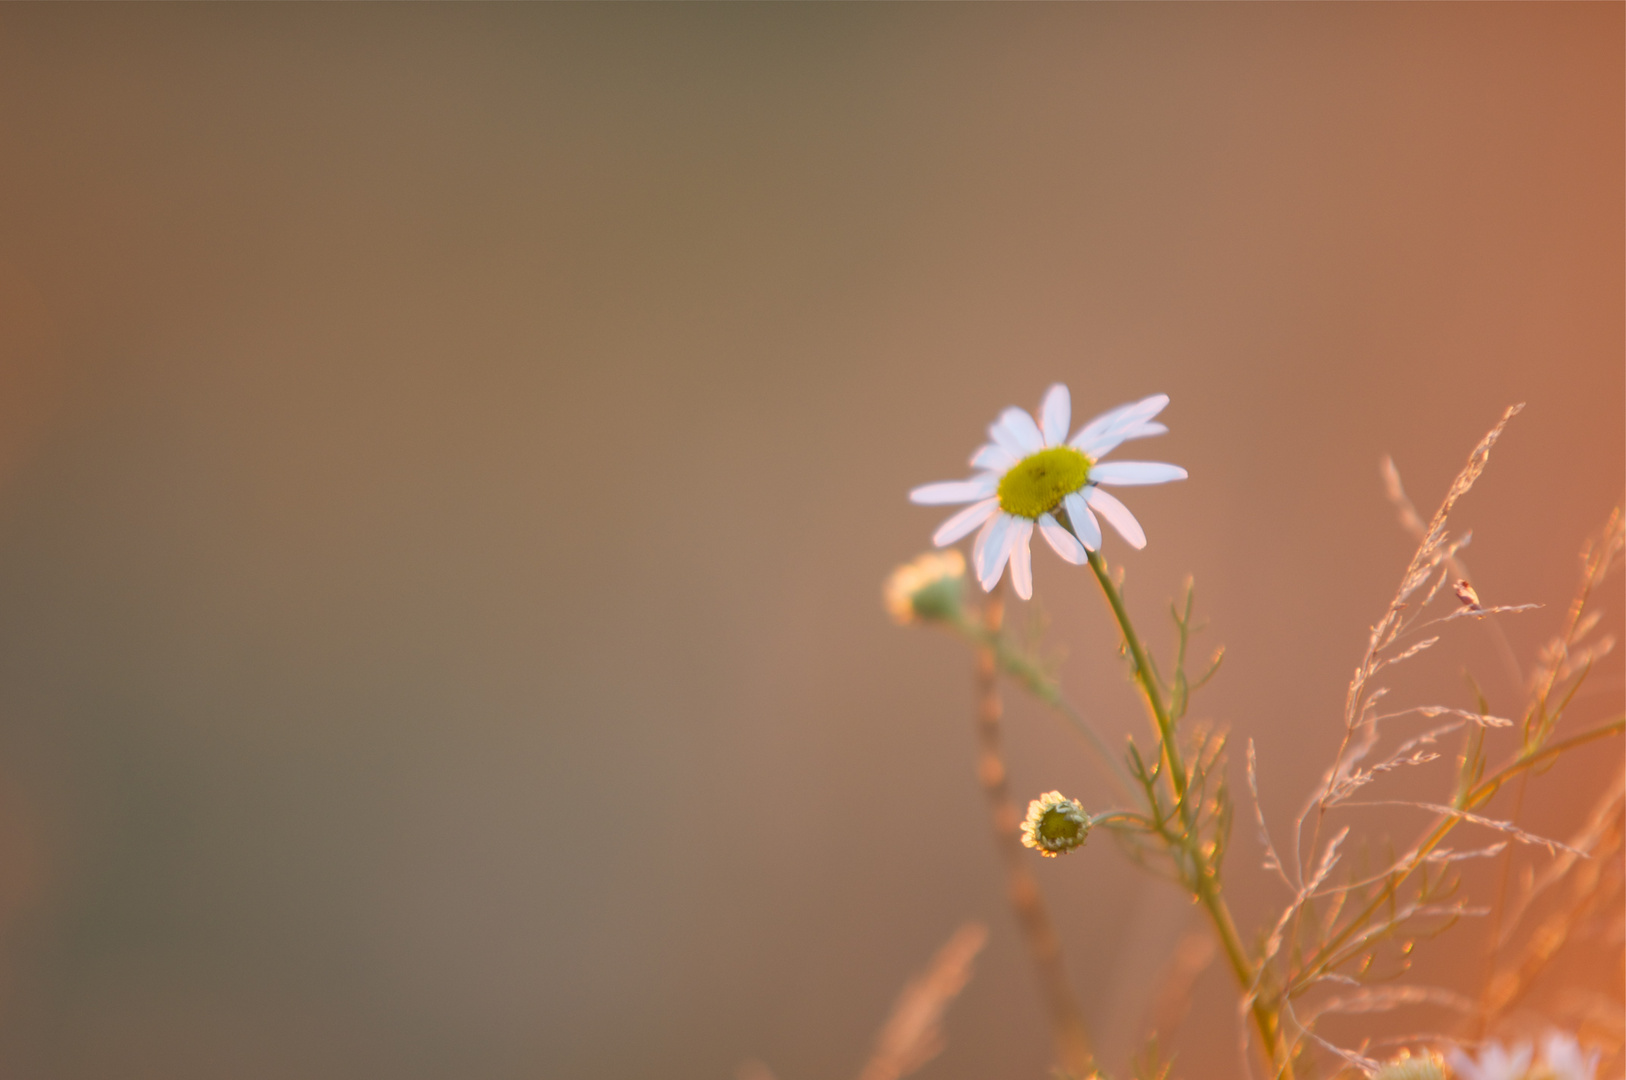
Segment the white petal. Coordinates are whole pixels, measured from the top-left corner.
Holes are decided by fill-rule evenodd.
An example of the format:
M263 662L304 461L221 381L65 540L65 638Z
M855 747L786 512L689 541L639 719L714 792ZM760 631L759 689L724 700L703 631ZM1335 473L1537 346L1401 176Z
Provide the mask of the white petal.
M1595 1074L1595 1066L1588 1063L1574 1037L1557 1031L1551 1031L1544 1037L1542 1055L1548 1073L1560 1080L1590 1080Z
M1125 405L1109 411L1094 418L1076 433L1069 444L1081 449L1090 442L1110 434L1119 427L1124 426L1121 422L1126 413L1135 406Z
M944 522L933 535L933 543L939 547L947 546L962 538L984 523L998 508L998 499L988 499L977 503L960 511Z
M991 591L994 585L998 582L1010 553L1010 544L1016 519L1009 514L1001 513L992 520L991 527L979 538L983 544L976 563L977 576L985 591Z
M1187 478L1188 474L1184 468L1169 463L1120 461L1097 464L1090 469L1089 478L1092 483L1122 485L1143 485L1158 484Z
M1477 1065L1473 1058L1465 1053L1459 1048L1452 1048L1447 1055L1447 1061L1455 1075L1466 1080L1479 1080Z
M922 505L945 505L972 502L987 498L997 490L999 478L996 474L983 474L969 480L933 483L913 489L909 495L911 502Z
M1448 1055L1448 1061L1454 1074L1464 1080L1482 1080L1480 1072L1474 1059L1459 1048L1453 1048Z
M1090 484L1085 490L1085 497L1090 507L1097 511L1136 549L1145 548L1146 538L1140 525L1131 512L1121 502L1101 488Z
M1100 550L1102 537L1099 524L1087 504L1082 494L1077 491L1064 497L1064 504L1068 513L1073 532L1087 550Z
M1167 406L1169 399L1166 394L1158 394L1127 405L1121 406L1097 417L1088 423L1072 440L1071 445L1082 450L1085 445L1101 437L1152 419Z
M1001 413L997 425L1003 427L1016 441L1024 456L1042 450L1045 444L1043 435L1031 416L1026 410L1016 407L1009 407Z
M1162 393L1149 396L1126 407L1120 421L1121 425L1143 422L1153 419L1168 405L1170 400L1168 395Z
M1068 531L1050 514L1040 516L1038 523L1044 537L1056 553L1064 560L1075 565L1087 563L1087 554L1085 549L1076 537Z
M976 468L992 470L1002 473L1014 466L1020 460L1018 456L998 445L990 443L983 446L971 457L970 464Z
M1147 437L1166 433L1168 429L1162 423L1146 422L1113 429L1085 443L1080 444L1075 440L1074 447L1094 459L1098 460L1122 443L1135 438Z
M1018 596L1025 600L1030 600L1032 596L1032 578L1030 541L1033 529L1033 521L1019 518L1011 533L1011 550L1009 559L1013 586Z
M998 514L990 518L978 533L972 545L970 563L973 573L977 573L977 567L981 566L982 553L990 536L994 531L1002 514Z
M1042 432L1046 446L1062 446L1066 441L1071 417L1070 408L1070 395L1066 385L1058 383L1050 387L1041 404L1040 415Z
M1109 410L1094 417L1076 432L1072 441L1076 444L1078 440L1108 429L1129 406L1125 405Z
M1005 426L1002 418L989 426L988 433L994 444L1011 455L1013 459L1018 460L1026 456L1029 451L1025 450L1017 436Z
M1081 436L1074 439L1070 445L1093 460L1099 460L1122 443L1125 439L1113 432L1109 431L1099 434L1088 440L1084 440Z

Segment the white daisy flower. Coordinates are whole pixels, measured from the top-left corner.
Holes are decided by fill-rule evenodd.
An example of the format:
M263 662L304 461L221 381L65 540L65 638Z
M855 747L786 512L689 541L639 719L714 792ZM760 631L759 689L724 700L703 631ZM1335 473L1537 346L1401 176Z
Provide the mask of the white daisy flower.
M1069 563L1084 564L1088 551L1098 550L1103 536L1095 515L1103 516L1135 549L1145 547L1145 535L1132 513L1100 485L1146 485L1187 478L1186 469L1161 462L1100 462L1101 458L1126 440L1165 433L1167 427L1152 420L1170 401L1163 393L1109 411L1088 422L1069 441L1070 395L1066 386L1058 383L1046 391L1038 422L1023 408L1008 407L988 429L992 441L976 450L969 463L981 471L968 480L929 484L910 491L911 502L927 505L971 504L944 522L932 538L938 547L949 545L981 527L972 547L972 567L985 591L993 589L1009 561L1014 589L1024 600L1032 597L1030 540L1036 526L1057 554Z
M1589 1054L1583 1051L1574 1035L1555 1031L1543 1038L1539 1061L1532 1043L1523 1042L1506 1049L1499 1043L1494 1042L1482 1047L1477 1059L1460 1050L1452 1051L1450 1062L1457 1076L1463 1080L1594 1080L1600 1055L1596 1050Z
M1597 1049L1588 1054L1583 1051L1574 1035L1552 1030L1543 1040L1543 1059L1548 1072L1558 1080L1594 1080L1601 1053Z
M1464 1080L1524 1080L1530 1068L1534 1055L1534 1048L1528 1042L1505 1050L1501 1043L1493 1042L1482 1047L1477 1059L1458 1049L1451 1052L1450 1063L1455 1073Z

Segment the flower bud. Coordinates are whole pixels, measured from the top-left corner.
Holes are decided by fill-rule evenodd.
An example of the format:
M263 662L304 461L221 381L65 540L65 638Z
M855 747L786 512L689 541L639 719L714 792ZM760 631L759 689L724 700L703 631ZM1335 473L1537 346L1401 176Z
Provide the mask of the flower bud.
M951 549L941 552L929 552L896 569L886 580L883 591L885 606L895 621L901 624L950 620L958 616L962 605L965 568L964 557L956 550Z
M1054 857L1083 845L1090 829L1090 820L1079 803L1064 796L1058 791L1052 791L1030 802L1026 819L1022 826L1022 844L1037 850L1042 857Z

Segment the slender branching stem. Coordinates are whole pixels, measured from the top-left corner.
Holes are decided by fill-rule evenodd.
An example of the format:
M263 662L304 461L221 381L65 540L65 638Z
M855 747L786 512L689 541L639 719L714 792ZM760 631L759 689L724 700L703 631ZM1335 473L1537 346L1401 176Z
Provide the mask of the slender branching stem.
M1508 764L1482 781L1478 788L1485 790L1487 799L1508 778L1569 750L1593 740L1622 734L1626 729L1626 718L1618 717L1611 721L1562 740L1558 740L1525 752Z
M951 623L953 629L975 646L992 654L1000 671L1019 682L1032 696L1061 715L1086 741L1107 778L1113 785L1119 798L1130 798L1134 784L1129 775L1099 732L1061 692L1056 682L1026 653L1013 647L1002 629L989 629L986 619L981 621L962 615Z
M1183 800L1186 787L1186 774L1173 735L1172 723L1143 645L1134 630L1121 596L1099 552L1089 551L1089 561L1120 627L1133 662L1136 680L1140 685L1152 716L1168 767L1168 775L1178 803Z
M1248 954L1221 890L1217 866L1212 865L1196 831L1196 810L1186 799L1187 779L1169 710L1143 644L1135 630L1120 593L1099 553L1091 550L1088 560L1118 623L1134 667L1134 676L1140 687L1156 729L1181 829L1176 832L1165 822L1162 834L1166 842L1184 856L1189 888L1207 912L1236 981L1244 993L1255 993L1261 973ZM1255 994L1250 1010L1261 1039L1263 1051L1280 1078L1292 1077L1291 1059L1282 1050L1279 1016L1265 994ZM1154 819L1159 816L1155 790L1148 785L1147 794Z
M1492 944L1486 950L1483 972L1483 983L1488 986L1496 973L1498 957L1495 943L1501 935L1508 891L1512 874L1513 854L1513 844L1508 844L1498 859L1497 880L1486 939ZM1516 824L1521 818L1531 775L1527 770L1520 775L1512 813L1508 820ZM1482 1028L1478 1033L1481 1038L1486 1034ZM1481 1015L1481 1022L1489 1018Z
M1003 614L1003 598L998 591L990 596L982 614L988 643L978 650L976 669L977 710L976 719L979 751L978 774L989 807L996 843L1006 874L1009 897L1033 961L1050 1017L1058 1063L1070 1074L1083 1078L1094 1073L1093 1055L1081 1007L1066 976L1061 947L1034 874L1030 873L1019 838L1020 815L1010 796L1001 746L1003 704L999 688L1000 661L993 643L997 642Z

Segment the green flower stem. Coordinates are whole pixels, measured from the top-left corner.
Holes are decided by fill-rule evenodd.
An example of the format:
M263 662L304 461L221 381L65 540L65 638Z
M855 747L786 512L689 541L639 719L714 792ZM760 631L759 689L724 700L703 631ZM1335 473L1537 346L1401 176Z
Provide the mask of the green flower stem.
M1505 780L1559 754L1593 740L1626 733L1626 718L1617 718L1611 721L1565 739L1528 749L1507 765L1482 781L1477 790L1484 793L1477 800L1481 803L1496 791Z
M1102 825L1110 826L1123 822L1133 823L1145 831L1150 832L1156 831L1155 823L1150 821L1142 815L1129 811L1109 811L1089 817L1089 824L1091 828Z
M1112 580L1106 564L1097 551L1088 551L1089 562L1116 617L1133 660L1136 679L1140 684L1152 715L1169 768L1168 774L1177 802L1183 804L1186 787L1186 775L1175 741L1171 720L1144 648L1133 627L1119 592Z
M1181 834L1165 833L1170 842L1182 848L1191 865L1190 889L1207 911L1237 981L1244 993L1254 993L1260 973L1248 956L1235 922L1222 895L1216 868L1210 864L1195 833L1194 809L1186 804L1187 780L1169 713L1143 644L1135 631L1122 598L1100 553L1090 550L1087 558L1119 625L1135 668L1135 676L1149 707L1168 768L1167 773L1184 830ZM1263 994L1256 994L1250 1008L1266 1054L1282 1078L1292 1077L1291 1060L1282 1053L1279 1016ZM1151 811L1157 817L1155 799Z

